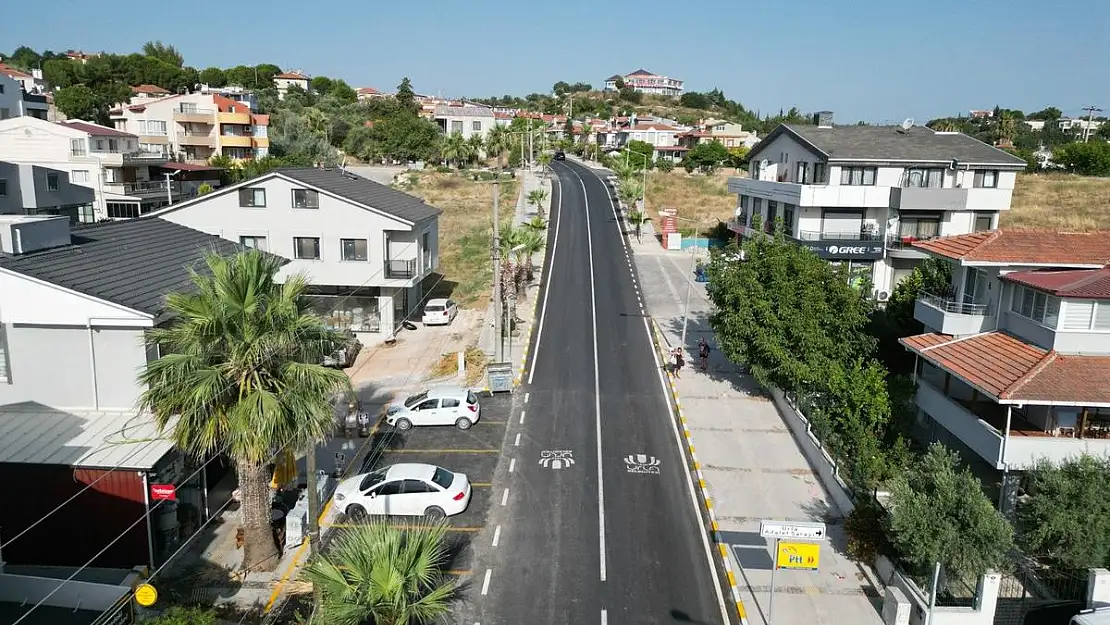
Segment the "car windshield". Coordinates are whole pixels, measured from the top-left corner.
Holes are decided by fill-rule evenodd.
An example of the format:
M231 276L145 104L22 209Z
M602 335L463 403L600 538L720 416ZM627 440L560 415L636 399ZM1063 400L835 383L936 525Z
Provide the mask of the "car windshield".
M467 403L472 405L477 403L477 398L476 394L472 391L468 391L467 398Z
M368 490L385 479L385 471L375 471L366 475L366 477L361 482L359 490L364 491Z
M445 490L447 488L452 484L454 478L454 474L442 468L437 467L431 480Z
M425 309L426 312L440 312L444 310L444 306L438 305L428 305Z
M423 392L405 400L404 404L406 408L411 408L421 402L427 398L427 392Z

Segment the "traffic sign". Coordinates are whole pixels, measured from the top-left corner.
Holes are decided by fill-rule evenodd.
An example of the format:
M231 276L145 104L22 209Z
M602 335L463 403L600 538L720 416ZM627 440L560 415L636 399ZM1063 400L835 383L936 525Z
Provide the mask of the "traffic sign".
M777 568L790 569L817 570L819 566L820 543L806 543L778 542L775 564Z
M153 586L147 583L143 583L135 588L135 599L138 604L144 607L149 607L155 604L158 598L158 592Z
M760 521L760 536L765 538L782 539L825 540L827 535L826 527L824 523L764 520Z

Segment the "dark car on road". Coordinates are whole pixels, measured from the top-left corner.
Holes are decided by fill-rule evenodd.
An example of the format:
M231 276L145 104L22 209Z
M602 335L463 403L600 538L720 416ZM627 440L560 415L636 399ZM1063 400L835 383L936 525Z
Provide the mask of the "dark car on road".
M564 161L566 157L565 156L565 152L561 151L556 151L554 154L554 160L559 161Z

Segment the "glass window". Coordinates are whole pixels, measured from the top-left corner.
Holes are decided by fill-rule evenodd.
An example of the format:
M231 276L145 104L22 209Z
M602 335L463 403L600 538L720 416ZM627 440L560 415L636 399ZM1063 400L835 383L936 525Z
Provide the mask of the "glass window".
M108 141L109 151L113 152L117 152L119 148L119 144L117 139L109 139Z
M876 168L872 167L842 167L841 172L841 185L852 186L871 186L875 184Z
M112 202L108 202L107 207L108 217L114 219L132 219L140 216L140 209L138 204L134 203Z
M441 407L446 408L455 408L459 407L460 403L459 399L449 398L442 399Z
M320 253L320 239L315 237L294 237L294 257L297 259L318 260L321 258Z
M783 213L784 231L787 236L793 236L794 214L795 206L791 204L784 204Z
M71 139L71 156L85 156L87 152L85 139Z
M463 130L463 121L451 121L451 133L457 133L455 132L461 133Z
M292 203L294 208L303 208L314 209L319 208L319 196L317 191L306 189L293 189L292 192L293 199Z
M403 482L401 494L418 494L432 492L436 491L422 480L413 479L407 479Z
M342 260L347 261L364 261L368 260L368 242L364 239L341 239Z
M1096 303L1092 327L1095 330L1110 330L1110 301L1103 300Z
M6 340L6 326L2 323L0 323L0 382L9 382L9 363Z
M439 486L444 489L448 488L453 482L454 478L454 474L442 468L437 467L432 477L432 481Z
M7 179L0 179L0 197L7 197Z
M473 121L472 124L472 131L475 132L481 132L482 128L481 123L480 121Z
M59 175L56 173L47 173L47 185L48 191L59 191Z
M978 232L990 230L992 228L993 220L993 214L987 213L977 213L975 217L974 228L973 232Z
M764 230L769 233L774 231L775 226L775 222L777 218L777 201L768 200L768 211L767 218L764 224Z
M974 177L974 186L980 188L996 188L998 184L998 171L993 170L977 171Z
M239 203L241 207L266 207L266 194L265 189L259 188L247 188L239 190Z
M427 397L427 392L423 392L408 398L404 403L405 407L411 408L422 401Z
M382 482L385 478L386 472L383 470L378 470L367 474L360 485L359 490L365 491Z
M387 483L386 483L374 490L375 494L379 496L386 496L399 495L401 492L402 481L392 481Z
M241 236L239 240L241 245L250 248L265 251L267 250L267 238L263 236Z
M71 182L78 183L87 183L89 180L89 170L73 170L71 173Z
M427 410L436 410L439 406L439 399L428 399L415 407L414 410L420 411Z
M828 171L827 164L822 162L814 163L813 184L828 184Z
M1014 292L1011 303L1011 311L1044 325L1055 328L1059 320L1060 308L1060 302L1059 298L1029 288L1017 286Z

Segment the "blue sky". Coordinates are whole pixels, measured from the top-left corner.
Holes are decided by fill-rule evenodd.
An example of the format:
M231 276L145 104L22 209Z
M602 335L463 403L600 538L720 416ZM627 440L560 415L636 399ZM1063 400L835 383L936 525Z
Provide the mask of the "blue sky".
M355 1L300 2L277 0L256 4L211 0L139 3L123 9L88 0L55 0L48 2L11 2L3 9L0 50L9 51L22 44L41 49L128 52L155 38L179 47L188 64L199 68L265 62L347 80L352 85L392 90L404 75L410 76L417 91L432 94L478 96L548 91L556 81L601 83L607 76L643 68L685 80L688 91L721 88L730 98L766 113L795 105L804 111L831 109L840 121L899 121L907 116L922 120L998 105L1032 111L1052 104L1073 115L1090 103L1110 111L1110 3L1105 0L929 0L819 0L666 2L662 0L564 0L554 3L485 0Z

